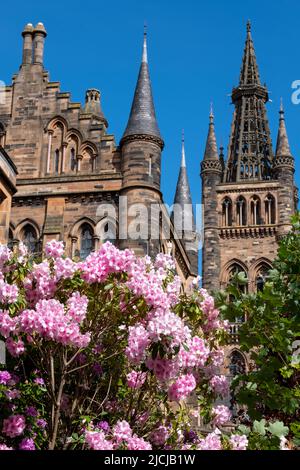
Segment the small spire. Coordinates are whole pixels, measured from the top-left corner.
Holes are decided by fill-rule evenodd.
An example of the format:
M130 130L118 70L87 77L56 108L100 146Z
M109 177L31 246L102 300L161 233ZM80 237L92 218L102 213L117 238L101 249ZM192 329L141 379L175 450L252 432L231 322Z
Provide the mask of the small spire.
M251 23L250 19L248 19L247 24L247 33L250 33L251 31Z
M219 159L217 146L215 133L214 124L214 116L211 104L209 119L209 127L204 156L204 160L217 160Z
M286 129L283 104L282 98L281 98L279 115L280 114L279 122L279 126L277 139L276 152L276 157L283 156L292 156L290 148Z
M181 167L186 167L185 150L184 132L184 128L182 131L182 148L181 163Z

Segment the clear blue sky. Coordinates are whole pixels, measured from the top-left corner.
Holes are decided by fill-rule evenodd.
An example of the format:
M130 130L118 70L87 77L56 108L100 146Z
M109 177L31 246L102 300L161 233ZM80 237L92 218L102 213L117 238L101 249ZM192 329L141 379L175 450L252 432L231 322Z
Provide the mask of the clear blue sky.
M148 53L156 110L160 129L166 144L163 154L162 187L166 202L172 202L179 168L181 129L185 128L187 164L194 203L201 201L199 167L204 149L207 131L210 101L214 102L215 120L218 144L227 147L233 109L229 95L233 85L237 85L246 32L246 22L249 17L252 23L252 31L261 77L267 84L272 102L267 105L274 146L276 142L280 96L284 100L288 133L292 150L297 162L297 183L300 184L300 107L291 103L291 83L300 78L300 4L299 0L282 1L278 0L225 1L175 0L77 0L15 1L1 3L0 78L8 84L20 65L22 40L20 33L27 22L43 21L48 32L45 51L45 65L53 81L61 81L61 91L71 91L73 100L83 102L86 88L95 87L101 89L103 110L109 122L109 132L114 134L118 142L126 125L140 62L144 21L148 23Z

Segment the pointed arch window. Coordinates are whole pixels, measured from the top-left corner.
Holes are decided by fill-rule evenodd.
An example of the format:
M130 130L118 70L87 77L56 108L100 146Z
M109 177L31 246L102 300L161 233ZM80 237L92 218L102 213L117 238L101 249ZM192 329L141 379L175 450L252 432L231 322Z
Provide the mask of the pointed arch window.
M266 282L268 278L268 273L271 268L270 267L270 266L265 263L262 263L258 269L256 273L255 284L256 290L257 292L262 291Z
M255 196L254 195L250 202L251 216L251 225L260 225L261 223L261 212L260 201L259 197Z
M28 253L32 254L37 253L38 249L38 240L36 231L32 225L28 224L23 228L23 233L22 240L25 246L27 247Z
M228 197L226 197L223 202L222 205L222 225L225 226L232 226L232 202L230 198Z
M234 377L234 376L244 374L246 371L246 365L244 357L239 351L235 350L231 353L230 358L230 366L229 364L230 375Z
M234 263L230 266L228 274L228 281L230 282L235 275L240 273L244 273L245 277L247 277L247 273L240 264L236 263ZM238 283L238 287L242 292L246 293L247 291L247 284L241 283L239 285Z
M77 164L76 157L76 152L74 147L72 147L70 153L70 167L71 171L75 171L76 169Z
M56 149L54 155L54 170L57 175L59 172L60 155L59 149Z
M276 217L275 198L270 194L266 197L265 202L265 220L266 224L275 224L276 222Z
M240 196L237 200L237 207L236 205L237 213L237 222L239 226L245 226L247 223L247 218L246 201L244 197Z
M85 259L93 250L94 243L93 238L93 231L90 225L86 223L84 224L83 224L81 228L80 239L80 257L81 259Z

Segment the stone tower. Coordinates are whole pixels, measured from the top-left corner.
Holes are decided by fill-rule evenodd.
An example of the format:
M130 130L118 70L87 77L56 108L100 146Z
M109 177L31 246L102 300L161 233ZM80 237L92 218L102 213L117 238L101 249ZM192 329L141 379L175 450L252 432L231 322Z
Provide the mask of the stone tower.
M127 226L127 232L130 236L126 238L126 230L120 225L121 237L121 247L132 247L136 253L154 255L158 253L160 248L159 237L160 218L158 209L162 202L162 197L160 189L161 173L161 154L164 144L158 127L153 100L147 54L147 37L145 31L144 36L142 58L138 78L127 126L120 143L123 180L120 194L123 198L121 202L127 203L127 217L123 219ZM131 231L136 232L134 236Z
M284 112L281 104L279 127L276 151L274 156L266 110L268 99L267 87L261 83L251 33L251 25L247 22L247 34L238 87L232 89L232 102L235 107L232 124L226 164L223 164L223 156L218 157L212 115L204 158L201 164L201 170L203 193L204 216L203 280L205 288L212 290L225 287L235 272L244 272L248 279L247 290L252 291L262 288L267 270L271 267L277 251L278 239L290 229L290 218L296 209L296 189L294 183L294 160L290 150L285 125Z

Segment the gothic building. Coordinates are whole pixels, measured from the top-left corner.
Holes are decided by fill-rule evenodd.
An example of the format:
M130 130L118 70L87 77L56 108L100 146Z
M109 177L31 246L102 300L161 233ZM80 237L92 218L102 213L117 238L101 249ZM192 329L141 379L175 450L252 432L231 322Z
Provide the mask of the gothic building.
M47 33L43 24L39 23L34 27L28 23L23 31L23 56L19 72L13 76L12 84L0 89L0 242L7 242L12 246L22 240L32 252L40 252L46 241L54 238L65 241L67 255L83 259L105 240L110 239L121 248L131 248L139 255L148 254L152 256L161 251L171 253L176 261L177 271L186 286L198 272L197 247L178 237L163 203L163 197L160 189L161 171L161 157L164 144L157 123L152 95L147 55L146 34L144 38L142 59L128 123L118 146L113 136L107 132L108 123L101 108L100 92L93 88L86 90L85 106L71 101L69 92L60 92L60 83L51 81L43 65L44 45ZM183 181L179 180L177 192L186 191L187 175ZM143 230L150 220L155 232L144 235ZM142 235L135 237L128 236L131 224ZM140 204L148 209L147 213L136 205ZM164 236L166 227L170 229L168 236ZM160 209L151 211L152 206Z
M297 206L297 193L294 181L294 159L290 150L285 124L284 110L281 103L277 144L274 154L266 110L268 91L266 86L261 83L251 34L250 22L247 26L247 34L238 87L232 90L232 101L234 109L227 159L225 163L222 147L218 153L215 134L213 113L211 111L209 127L204 157L201 163L202 191L202 200L204 207L204 243L202 260L203 280L204 286L209 290L217 290L226 286L234 273L244 272L248 279L247 291L254 291L262 287L266 273L271 266L277 252L278 241L290 228L290 219Z

